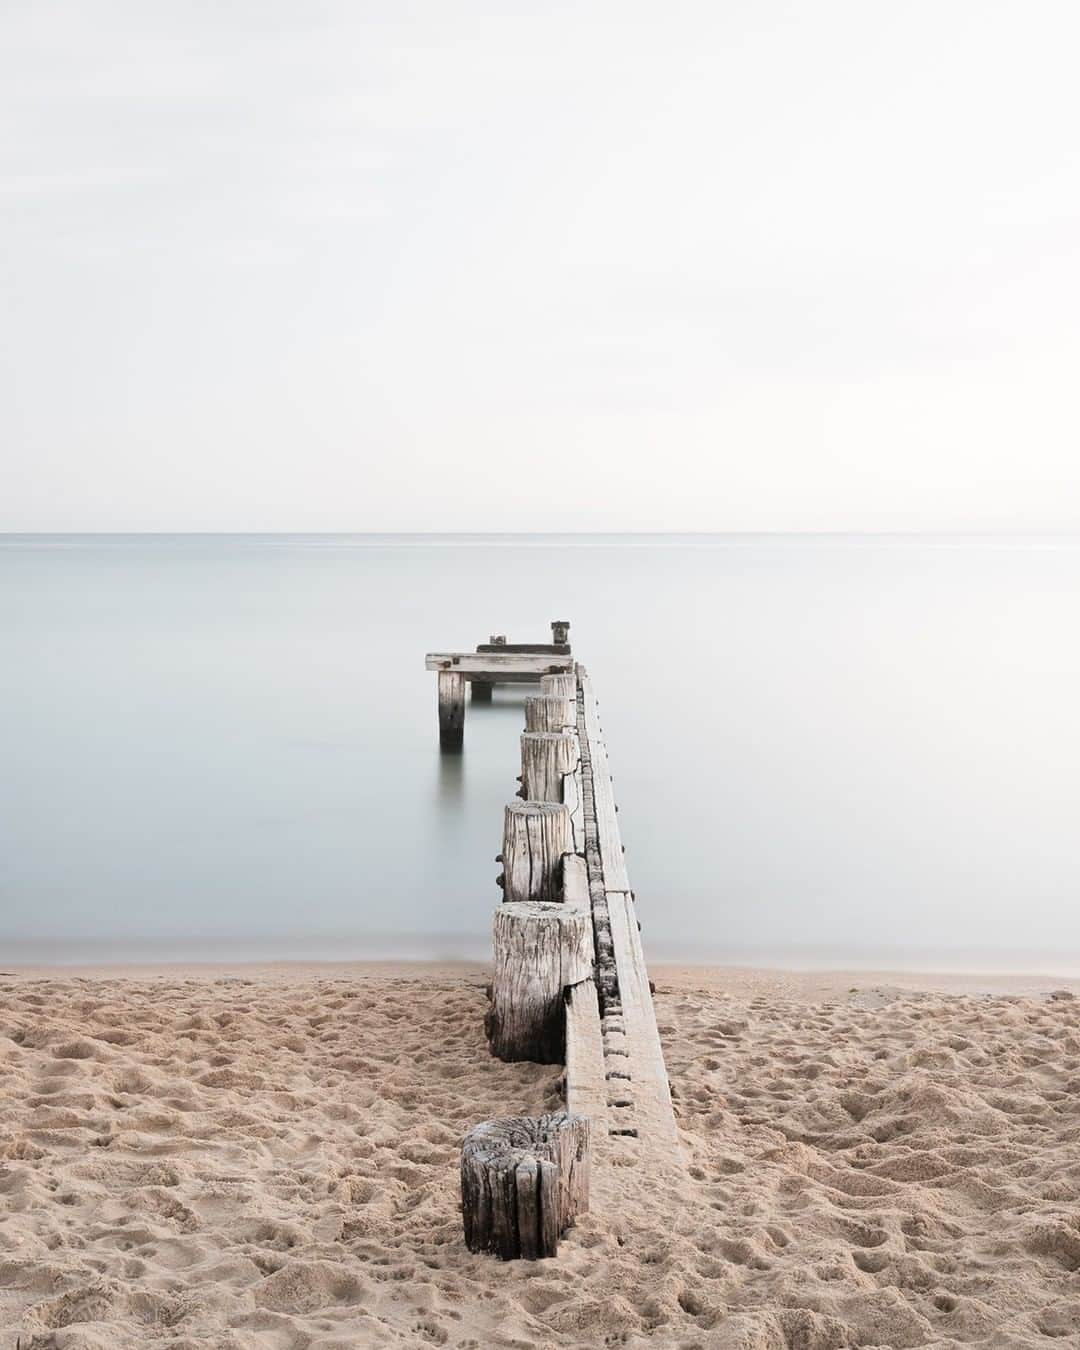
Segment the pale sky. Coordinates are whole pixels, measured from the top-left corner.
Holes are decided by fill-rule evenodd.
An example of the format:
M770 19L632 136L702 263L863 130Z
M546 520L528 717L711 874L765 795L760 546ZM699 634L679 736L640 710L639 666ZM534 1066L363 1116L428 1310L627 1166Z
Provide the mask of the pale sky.
M1080 11L1072 0L849 0L498 4L346 0L2 0L0 21L0 530L1080 530Z

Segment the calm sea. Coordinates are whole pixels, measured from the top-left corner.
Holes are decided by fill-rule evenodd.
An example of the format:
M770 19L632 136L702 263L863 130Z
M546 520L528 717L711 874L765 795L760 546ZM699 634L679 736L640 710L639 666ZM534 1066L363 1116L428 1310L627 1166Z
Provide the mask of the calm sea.
M574 652L594 676L611 753L621 823L649 957L699 961L1080 971L1080 856L1076 828L1080 763L1080 540L830 537L10 537L0 540L0 961L487 956L503 804L516 788L523 691L498 690L493 705L468 709L464 755L438 754L434 678L423 669L426 650L469 648L493 633L545 641L550 619L569 618Z

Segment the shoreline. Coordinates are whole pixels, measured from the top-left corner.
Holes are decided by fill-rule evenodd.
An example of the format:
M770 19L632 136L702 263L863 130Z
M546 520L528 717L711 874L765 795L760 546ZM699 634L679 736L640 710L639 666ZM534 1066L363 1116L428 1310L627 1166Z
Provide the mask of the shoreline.
M770 996L808 1002L871 994L932 994L1046 997L1058 990L1080 995L1080 977L1019 971L858 969L850 967L794 969L776 966L733 966L656 962L648 967L659 994L697 988L736 998ZM97 962L81 964L16 964L0 970L0 980L9 987L11 982L41 980L175 980L226 979L265 983L308 977L319 979L368 978L407 979L429 982L453 980L486 984L491 965L475 961L401 960L344 961L276 960L231 961L213 962Z

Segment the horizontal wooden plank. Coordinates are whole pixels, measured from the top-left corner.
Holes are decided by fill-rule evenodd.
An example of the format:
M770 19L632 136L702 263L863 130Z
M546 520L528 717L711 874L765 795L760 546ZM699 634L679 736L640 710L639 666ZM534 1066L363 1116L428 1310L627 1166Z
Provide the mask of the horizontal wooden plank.
M538 679L542 675L548 673L564 673L573 668L573 659L567 656L492 651L480 653L475 652L455 653L428 653L425 659L426 669L435 671L449 669L468 675L490 675L497 681L505 676L516 674Z
M528 653L569 656L571 649L569 644L508 643L492 644L477 644L476 653L496 652L516 654Z

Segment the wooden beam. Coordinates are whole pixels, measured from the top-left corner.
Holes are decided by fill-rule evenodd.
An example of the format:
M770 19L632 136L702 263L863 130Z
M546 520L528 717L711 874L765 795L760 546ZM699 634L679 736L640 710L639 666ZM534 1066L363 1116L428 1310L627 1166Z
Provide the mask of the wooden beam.
M566 990L565 1057L566 1099L568 1111L586 1116L594 1122L594 1139L599 1146L607 1137L607 1091L596 981L592 977L572 986Z
M578 679L581 692L579 729L591 811L586 826L590 892L598 961L609 964L597 973L602 987L600 1024L603 1044L608 1134L612 1148L635 1149L641 1184L664 1189L673 1178L682 1176L684 1167L633 898L630 888L615 807L607 750L600 726L594 691L585 671L578 666ZM572 1032L568 1021L568 1036L576 1036L580 1017ZM608 967L614 963L614 983Z
M538 679L547 673L564 673L573 668L573 660L570 656L507 652L503 649L481 652L445 653L428 653L425 658L426 670L451 670L466 675L488 675L497 680L516 674Z
M548 644L511 643L504 642L495 644L477 644L476 653L501 652L520 654L542 654L564 656L570 655L571 648L568 643Z
M596 803L596 814L604 876L605 889L616 891L630 891L630 886L617 818L613 787L606 746L600 726L596 701L591 682L586 675L580 682L583 694L585 733L589 737L593 766L593 787Z
M669 1083L658 1032L650 986L640 939L634 903L628 892L607 892L607 900L616 959L626 1050L627 1089L633 1100L634 1127L649 1143L670 1153L673 1161L681 1161L677 1128L673 1112Z

